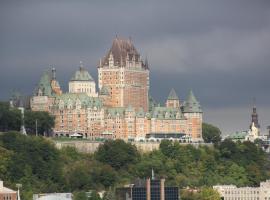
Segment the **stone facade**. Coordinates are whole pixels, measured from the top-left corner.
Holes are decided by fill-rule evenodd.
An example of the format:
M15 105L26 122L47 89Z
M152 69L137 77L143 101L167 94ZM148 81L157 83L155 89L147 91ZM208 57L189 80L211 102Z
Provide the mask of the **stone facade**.
M81 64L80 69L75 72L69 83L69 92L63 94L58 83L58 91L52 87L57 83L54 69L51 75L48 71L42 76L34 95L31 100L31 106L32 110L42 110L50 112L55 118L54 136L71 136L76 133L91 139L105 138L131 140L144 140L147 134L179 133L186 135L194 140L202 140L202 111L199 103L191 90L186 100L181 103L175 91L172 89L164 106L158 105L148 96L149 86L149 70L147 61L142 61L139 54L130 40L125 40L117 38L113 40L113 44L107 55L101 60L98 69L98 81L99 93L95 92L95 81L87 71Z
M221 185L213 186L213 188L217 190L222 198L225 200L270 200L270 180L268 180L264 182L261 182L259 187L241 187L239 188L234 185Z

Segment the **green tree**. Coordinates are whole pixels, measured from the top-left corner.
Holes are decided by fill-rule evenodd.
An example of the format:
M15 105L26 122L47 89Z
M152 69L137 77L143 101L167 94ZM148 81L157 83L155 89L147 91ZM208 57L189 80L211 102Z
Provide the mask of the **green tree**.
M125 168L126 167L130 164L134 164L138 161L140 156L135 146L129 143L127 143L122 140L108 140L102 145L100 145L96 153L95 154L95 158L99 161L107 164L118 170L121 168Z
M221 141L221 133L220 129L210 124L204 123L202 125L202 136L205 142L209 143L213 143L215 144Z
M7 102L0 102L0 131L9 131L13 130L14 131L18 131L20 130L21 122L21 114L20 110L19 110L15 108L10 108L9 103Z
M74 195L74 200L88 200L88 199L85 192L83 191L79 191L77 192L76 192L72 195Z
M207 187L203 187L198 194L198 199L201 200L220 200L220 196L218 192L212 188Z
M25 112L25 126L28 134L35 134L36 130L36 120L37 122L37 130L39 135L49 135L51 131L54 126L55 122L54 121L54 117L47 112L39 111L31 111L29 110Z

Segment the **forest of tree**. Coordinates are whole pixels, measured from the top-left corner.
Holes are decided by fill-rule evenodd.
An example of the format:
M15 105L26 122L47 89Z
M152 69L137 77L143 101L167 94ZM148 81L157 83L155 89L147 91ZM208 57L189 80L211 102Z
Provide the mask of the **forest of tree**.
M258 185L260 181L270 178L270 165L269 156L254 144L249 142L235 143L229 140L222 141L212 147L202 146L196 148L191 145L182 146L178 143L165 140L160 145L160 149L147 153L141 153L132 145L121 140L107 141L99 147L95 154L85 154L79 153L73 148L67 147L60 150L56 149L52 141L47 138L31 136L24 136L16 132L0 133L0 179L4 180L7 186L14 188L16 183L20 183L23 185L22 190L23 199L28 200L32 199L32 193L51 192L73 192L75 199L86 199L84 192L91 190L95 191L106 190L105 199L113 200L114 188L129 183L137 177L143 178L151 176L151 169L153 168L157 177L162 176L166 177L166 185L172 185L177 186L182 189L187 187L192 188L201 188L200 192L194 194L181 189L182 200L203 199L209 196L214 197L217 195L210 187L216 184L234 184L238 186L248 185L253 186ZM100 198L93 192L92 200Z
M36 133L36 127L37 129L37 134L42 135L49 136L54 126L54 117L49 114L48 112L38 111L25 110L24 115L24 123L26 131L28 135L35 135ZM19 109L15 108L11 108L8 102L0 102L0 131L19 131L22 123L22 119L21 112Z

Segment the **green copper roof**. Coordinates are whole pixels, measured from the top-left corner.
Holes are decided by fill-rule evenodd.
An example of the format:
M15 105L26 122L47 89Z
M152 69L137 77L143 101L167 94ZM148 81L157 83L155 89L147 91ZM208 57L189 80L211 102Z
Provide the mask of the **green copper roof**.
M183 114L180 109L175 108L163 107L154 107L153 111L152 112L152 118L161 119L165 119L163 120L169 119L167 120L172 119L185 119L184 115Z
M179 99L174 89L172 88L167 99L168 100L179 100Z
M123 107L117 107L113 108L108 108L107 110L107 114L111 116L112 117L117 117L118 116L123 117L125 113L125 108Z
M71 81L94 81L94 80L88 72L83 66L81 62L81 66L80 66L79 70L77 70L70 80Z
M45 71L42 75L37 87L35 96L36 94L37 96L38 92L41 92L42 94L42 96L51 96L53 95L53 91L51 87L51 76L50 71Z
M184 103L183 108L183 112L186 113L202 113L202 111L201 107L199 103L195 97L191 89L190 91L186 101Z
M109 96L110 95L109 90L107 86L103 86L100 91L100 95L108 95Z
M63 106L67 107L68 106L70 105L74 107L76 106L76 103L80 103L81 105L81 107L88 108L92 108L97 107L95 108L100 108L102 107L102 103L100 99L97 97L90 97L85 93L64 93L66 94L56 95L55 98L55 108L59 108L63 102Z
M246 131L237 132L239 131L236 132L231 134L228 138L235 140L240 139L245 139L245 138L248 134L248 132Z

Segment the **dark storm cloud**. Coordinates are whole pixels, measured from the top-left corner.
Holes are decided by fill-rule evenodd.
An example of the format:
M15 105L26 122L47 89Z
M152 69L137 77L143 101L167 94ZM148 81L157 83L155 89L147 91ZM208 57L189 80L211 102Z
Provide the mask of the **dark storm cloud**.
M205 120L220 125L224 131L229 131L247 128L249 121L249 114L252 98L257 96L258 108L261 113L261 123L264 128L270 121L270 95L269 91L270 57L270 0L228 0L218 1L214 0L150 1L61 1L11 1L0 1L0 70L0 99L7 99L12 89L18 89L25 93L31 93L42 72L52 63L56 68L61 85L65 88L68 80L77 67L81 59L97 80L97 73L96 66L100 57L104 56L109 47L113 38L117 35L127 37L131 36L133 41L143 57L148 56L151 69L151 94L158 100L163 102L171 87L175 88L183 101L188 91L191 87L199 99L205 111Z

